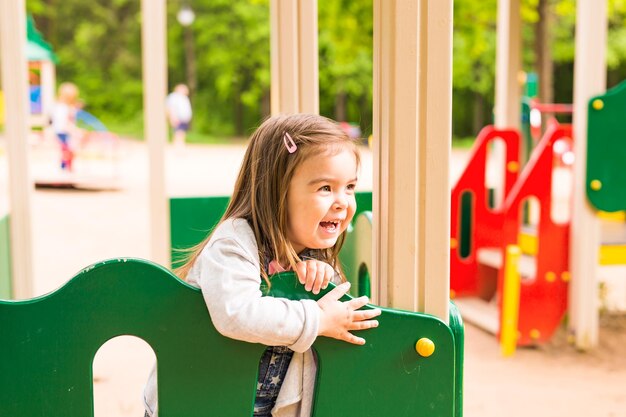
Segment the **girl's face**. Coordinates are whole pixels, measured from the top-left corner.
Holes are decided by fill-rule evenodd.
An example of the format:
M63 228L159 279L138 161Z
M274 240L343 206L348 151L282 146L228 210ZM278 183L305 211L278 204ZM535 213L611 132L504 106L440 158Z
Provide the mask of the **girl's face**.
M296 252L299 253L306 248L313 249L320 249L332 247L336 242L341 233L345 231L353 217L356 209L355 190L357 179L357 161L353 150L345 147L336 155L320 154L311 157L302 162L295 170L288 189L287 202L287 237Z

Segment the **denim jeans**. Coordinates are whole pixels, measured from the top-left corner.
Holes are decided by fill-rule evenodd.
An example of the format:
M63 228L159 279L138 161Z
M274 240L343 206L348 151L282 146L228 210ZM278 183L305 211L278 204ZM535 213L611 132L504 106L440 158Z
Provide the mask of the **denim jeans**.
M257 384L257 389L253 417L271 417L271 411L274 406L288 368L294 352L283 346L276 346L274 347L269 347L264 351L259 364L259 374Z

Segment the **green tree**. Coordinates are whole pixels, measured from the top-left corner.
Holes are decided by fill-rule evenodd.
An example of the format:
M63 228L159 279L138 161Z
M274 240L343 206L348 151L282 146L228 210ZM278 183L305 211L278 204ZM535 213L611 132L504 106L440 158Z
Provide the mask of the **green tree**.
M81 91L81 96L89 110L100 117L114 117L122 120L136 116L142 105L139 4L138 0L103 0L96 2L45 0L30 0L27 8L33 15L46 39L52 44L59 58L57 73L58 82L71 81L77 84Z
M359 122L364 133L371 131L372 113L373 53L373 7L372 0L353 1L349 0L319 0L318 6L319 34L320 112L339 121Z
M243 135L256 125L261 118L269 114L270 62L270 48L269 7L268 0L207 0L194 2L196 17L193 25L198 71L198 92L194 100L195 122L200 129L204 131ZM184 82L184 72L181 29L174 19L178 8L170 6L168 39L170 70L170 83Z

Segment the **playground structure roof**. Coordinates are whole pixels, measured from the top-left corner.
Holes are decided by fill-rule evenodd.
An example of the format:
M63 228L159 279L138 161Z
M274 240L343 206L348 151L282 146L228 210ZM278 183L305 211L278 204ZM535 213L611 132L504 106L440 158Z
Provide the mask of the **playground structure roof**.
M53 63L57 63L58 59L50 45L44 39L40 32L36 29L34 20L31 15L27 15L27 34L26 55L29 62L38 61L52 61Z

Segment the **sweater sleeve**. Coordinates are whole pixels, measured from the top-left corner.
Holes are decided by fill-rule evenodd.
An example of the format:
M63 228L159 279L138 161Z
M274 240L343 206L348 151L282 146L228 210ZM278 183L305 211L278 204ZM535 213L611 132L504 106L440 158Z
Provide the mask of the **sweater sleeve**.
M261 279L256 243L250 229L246 226L249 232L241 236L221 233L214 237L204 249L195 266L199 275L199 283L213 323L216 328L222 335L239 340L273 346L286 346L297 352L303 352L309 349L316 338L319 326L320 310L316 302L312 300L293 301L288 299L263 296L260 290Z

